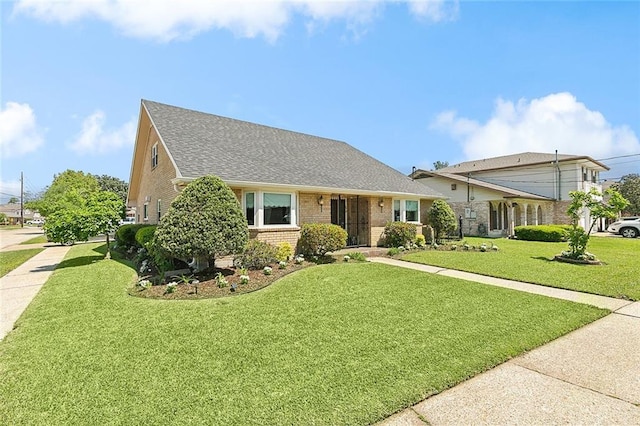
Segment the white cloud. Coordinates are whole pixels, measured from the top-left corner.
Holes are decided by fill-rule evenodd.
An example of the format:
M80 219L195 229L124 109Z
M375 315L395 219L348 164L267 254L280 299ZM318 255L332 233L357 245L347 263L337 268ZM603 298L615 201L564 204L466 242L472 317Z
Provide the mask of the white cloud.
M0 155L4 158L18 157L34 151L43 144L43 139L41 133L36 124L36 117L31 107L27 104L22 104L14 102L7 102L4 108L0 110Z
M223 1L209 0L155 0L151 1L133 0L18 0L14 8L14 13L24 13L45 21L67 23L89 18L102 20L111 24L128 36L166 41L183 38L188 38L211 29L226 29L241 37L253 38L260 35L271 41L276 40L294 14L309 20L309 26L334 20L345 20L349 27L367 25L385 5L391 3L406 3L414 16L435 22L456 18L459 0L338 0L330 1L296 0L227 0Z
M536 152L553 152L557 149L560 153L580 155L588 155L596 159L640 152L640 140L627 125L617 126L611 125L600 112L588 109L586 105L578 101L572 94L564 92L550 95L529 101L521 99L515 103L507 100L497 99L491 118L485 123L458 116L455 111L446 111L438 115L432 124L432 128L443 130L461 143L466 159L477 159L529 151Z
M69 148L79 154L92 154L97 155L115 151L123 147L133 146L135 137L136 127L136 118L132 119L120 127L115 129L105 129L106 116L103 111L98 110L91 115L84 119L81 131L73 142L69 144Z

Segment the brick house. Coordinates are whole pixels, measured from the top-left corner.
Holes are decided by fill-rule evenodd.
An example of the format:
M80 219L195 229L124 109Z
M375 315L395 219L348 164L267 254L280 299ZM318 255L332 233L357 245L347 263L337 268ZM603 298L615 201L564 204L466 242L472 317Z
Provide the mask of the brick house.
M251 237L272 243L287 241L296 246L301 225L305 223L332 223L343 227L348 232L348 246L378 246L387 221L405 221L421 226L421 220L433 200L444 196L427 186L423 185L343 142L284 130L154 102L142 99L130 177L128 206L136 209L136 222L154 224L158 222L172 201L187 184L198 177L210 174L218 176L231 187L246 215Z
M464 162L434 171L417 170L412 175L416 180L445 195L457 216L462 216L463 230L466 235L486 235L492 237L513 235L515 226L524 225L555 224L569 224L570 220L566 213L570 201L569 192L579 190L587 192L593 187L602 193L602 187L599 182L599 173L610 169L605 165L587 156L527 152L516 154ZM584 227L590 220L589 213L585 212L579 223Z

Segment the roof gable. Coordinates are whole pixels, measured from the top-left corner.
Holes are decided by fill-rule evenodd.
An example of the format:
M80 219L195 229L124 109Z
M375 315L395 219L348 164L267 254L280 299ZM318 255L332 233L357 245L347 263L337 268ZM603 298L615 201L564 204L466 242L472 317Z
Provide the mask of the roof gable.
M176 166L179 177L194 178L213 173L226 181L244 182L258 184L289 185L409 194L432 198L444 198L441 194L416 182L394 169L343 142L275 128L144 100L142 103Z

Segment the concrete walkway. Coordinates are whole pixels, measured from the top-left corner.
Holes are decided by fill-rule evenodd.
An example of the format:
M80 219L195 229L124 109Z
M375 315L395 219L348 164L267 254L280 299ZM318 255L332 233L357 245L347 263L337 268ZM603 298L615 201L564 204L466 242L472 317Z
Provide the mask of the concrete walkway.
M530 352L513 359L435 396L429 398L381 422L384 426L417 425L544 425L567 424L640 425L640 303L494 278L436 267L416 264L385 258L369 258L370 261L382 263L503 287L589 304L612 310L612 314Z

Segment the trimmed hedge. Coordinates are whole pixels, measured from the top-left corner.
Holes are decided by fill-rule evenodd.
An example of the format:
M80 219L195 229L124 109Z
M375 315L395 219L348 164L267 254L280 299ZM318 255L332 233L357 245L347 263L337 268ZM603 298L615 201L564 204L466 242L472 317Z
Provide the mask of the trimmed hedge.
M145 227L152 226L147 224L125 224L118 228L115 234L115 238L117 245L123 247L127 249L138 245L136 239L136 233L141 229Z
M571 225L537 225L535 226L518 226L514 228L515 235L519 240L551 242L562 242L567 241L567 233L571 227Z
M301 234L298 245L299 249L304 255L317 256L324 256L327 252L331 252L345 248L348 235L346 231L338 225L321 223L315 223L313 224L304 224L301 228Z
M407 248L416 240L416 226L412 224L404 222L387 222L384 231L384 243L386 247L398 247L402 246Z
M243 252L235 256L234 260L234 264L243 268L258 270L275 263L277 260L278 248L267 243L256 239L251 239L244 248Z
M155 225L148 225L136 231L135 239L138 245L142 247L146 248L148 243L152 242L157 226Z

